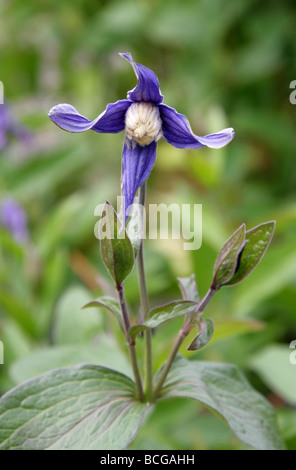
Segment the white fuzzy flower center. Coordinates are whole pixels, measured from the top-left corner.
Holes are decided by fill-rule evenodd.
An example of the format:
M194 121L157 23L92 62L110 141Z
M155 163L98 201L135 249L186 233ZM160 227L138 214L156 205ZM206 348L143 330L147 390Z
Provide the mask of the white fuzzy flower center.
M130 143L134 147L136 143L142 146L146 146L154 141L158 141L161 137L161 133L162 121L161 121L158 107L148 102L139 102L131 104L126 113L125 122L126 136L128 146Z

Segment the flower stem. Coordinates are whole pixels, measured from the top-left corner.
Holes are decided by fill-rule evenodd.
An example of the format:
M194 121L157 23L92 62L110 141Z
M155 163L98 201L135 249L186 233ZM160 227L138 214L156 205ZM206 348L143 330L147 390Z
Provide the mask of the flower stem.
M145 272L144 265L144 249L143 238L140 243L137 259L138 269L138 276L140 292L140 299L143 318L144 322L148 318L149 312L149 305L147 289ZM153 394L153 381L152 358L152 352L151 329L144 331L145 347L145 390L148 402L151 402ZM145 208L146 194L146 183L145 181L139 190L139 204ZM142 215L145 216L145 211Z
M187 320L179 332L168 359L165 364L155 388L154 395L155 399L157 399L161 391L163 385L171 367L179 349L187 335L188 335L191 329L190 326L190 320ZM217 290L210 288L205 296L201 302L199 303L198 308L195 313L202 312Z
M144 402L144 396L141 377L138 365L136 350L136 346L134 340L132 340L129 334L130 324L129 316L125 299L124 292L124 288L122 284L117 284L116 288L119 300L120 307L122 315L126 340L129 351L132 367L137 389L138 393L138 397L140 401Z

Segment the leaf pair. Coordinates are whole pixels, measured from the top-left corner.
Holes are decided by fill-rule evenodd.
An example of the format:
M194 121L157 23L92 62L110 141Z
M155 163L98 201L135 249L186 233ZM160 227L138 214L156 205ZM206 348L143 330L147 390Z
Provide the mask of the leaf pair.
M23 383L3 396L0 402L0 449L31 450L106 450L126 448L136 434L147 412L153 405L144 404L135 399L135 385L131 379L117 371L94 365L81 365L75 367L56 369ZM247 444L257 449L282 449L283 445L278 432L274 411L269 403L251 387L236 366L227 364L192 361L177 357L168 376L160 399L168 399L172 397L187 397L201 402L224 418L237 436Z
M247 231L244 223L242 224L226 242L222 248L216 260L214 268L214 277L212 287L215 290L219 289L221 286L237 284L247 277L260 261L264 255L269 245L274 233L275 221L271 221L259 225Z
M194 301L179 301L174 301L152 310L144 323L134 325L130 328L129 333L130 337L133 339L143 331L155 328L168 321L181 316L186 315L190 316L195 313L199 305ZM98 307L103 307L110 311L116 318L122 327L122 319L119 304L116 300L109 297L102 296L86 304L81 308Z
M130 328L129 333L132 339L142 332L150 329L155 328L168 321L181 316L186 315L190 316L194 314L198 308L198 304L193 301L174 301L157 308L153 309L150 313L147 320L144 323L135 325Z

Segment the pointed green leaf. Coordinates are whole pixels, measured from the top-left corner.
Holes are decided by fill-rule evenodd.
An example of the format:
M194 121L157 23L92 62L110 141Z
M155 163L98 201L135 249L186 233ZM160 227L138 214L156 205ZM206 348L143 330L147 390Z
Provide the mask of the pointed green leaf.
M98 298L97 298L92 301L89 302L82 307L82 309L84 309L92 307L103 307L105 308L113 314L118 321L121 326L122 326L122 321L120 307L118 302L114 299L111 297L103 296Z
M157 308L151 311L147 320L143 324L135 325L130 328L129 333L132 339L133 339L140 333L145 330L155 328L164 323L177 317L184 315L192 315L196 310L198 306L197 302L189 301L175 301Z
M214 323L212 319L201 319L200 322L200 328L198 333L187 349L191 351L198 350L202 348L208 344L212 337L214 332Z
M271 450L283 448L283 443L279 433L273 408L266 399L250 386L243 374L235 365L202 361L189 361L179 356L175 361L164 385L161 398L186 397L197 400L216 411L223 417L237 436L245 443L257 449Z
M195 276L193 273L190 277L182 278L177 278L179 285L180 290L182 294L183 299L185 300L189 300L197 302L199 302L199 297L197 285L195 280Z
M150 328L154 328L159 325L167 321L182 315L190 315L194 313L198 307L198 303L193 301L174 301L169 303L162 306L156 308L151 311L147 320L146 324L149 324Z
M219 253L215 263L214 270L214 274L213 287L217 289L222 285L228 282L232 277L234 273L238 263L239 255L244 245L245 241L245 224L242 224L226 242Z
M106 202L102 213L102 217L99 224L99 230L101 250L101 255L104 263L111 276L117 284L121 284L131 272L134 264L134 254L132 245L123 226L122 227L115 211L109 202Z
M275 225L275 221L272 221L261 224L246 232L246 242L245 246L242 251L239 263L236 271L233 276L225 285L232 285L237 283L241 281L246 277L247 277L260 261L264 255L270 243L274 233Z
M54 370L22 384L5 394L0 401L0 413L1 417L0 434L0 450L12 449L19 450L99 450L124 449L133 439L145 415L147 406L134 399L135 391L134 383L128 377L109 369L93 365L83 365L75 367Z

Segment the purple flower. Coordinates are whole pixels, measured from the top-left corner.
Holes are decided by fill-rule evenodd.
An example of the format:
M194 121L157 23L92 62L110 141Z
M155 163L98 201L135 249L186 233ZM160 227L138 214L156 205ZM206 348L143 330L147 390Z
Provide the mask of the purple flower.
M23 208L14 200L10 198L7 198L2 200L0 208L0 224L4 226L9 230L16 242L28 242L29 236L27 226L27 217L25 212Z
M7 105L3 104L0 104L0 150L4 148L7 144L8 140L7 138L8 134L14 135L17 139L26 141L30 136L30 133L23 127L17 123L15 121Z
M160 92L158 80L154 72L142 65L135 63L130 53L124 53L120 54L131 63L138 80L136 87L127 93L127 98L107 105L106 110L92 121L83 116L72 106L68 104L61 104L52 108L49 113L50 119L61 128L70 132L82 132L90 129L99 133L117 133L125 130L125 135L122 158L122 193L125 205L125 220L128 215L130 206L133 202L137 190L149 176L154 165L156 157L156 148L158 140L162 138L172 145L178 148L187 148L194 149L206 146L212 148L221 148L230 142L234 136L234 130L230 128L222 130L216 133L201 137L194 134L186 117L167 105L162 104L163 96Z

